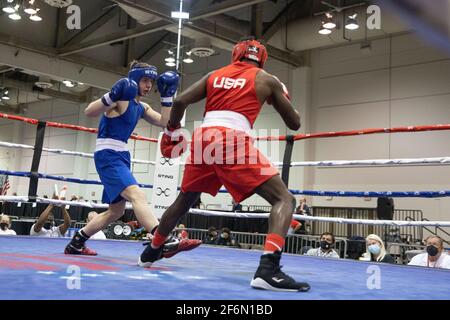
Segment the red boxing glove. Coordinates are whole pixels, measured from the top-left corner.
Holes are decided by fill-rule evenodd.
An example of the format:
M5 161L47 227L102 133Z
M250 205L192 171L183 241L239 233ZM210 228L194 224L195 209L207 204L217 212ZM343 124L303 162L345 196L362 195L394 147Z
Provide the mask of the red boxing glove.
M164 157L169 158L176 158L182 155L186 151L188 146L187 141L181 131L181 126L179 123L176 127L171 126L170 121L164 131L161 141L160 147L161 153Z
M283 96L287 98L290 102L291 100L288 90L284 83L279 80L276 76L272 76L275 78L281 83L283 90ZM266 102L270 105L272 105L272 97L270 96L266 98Z

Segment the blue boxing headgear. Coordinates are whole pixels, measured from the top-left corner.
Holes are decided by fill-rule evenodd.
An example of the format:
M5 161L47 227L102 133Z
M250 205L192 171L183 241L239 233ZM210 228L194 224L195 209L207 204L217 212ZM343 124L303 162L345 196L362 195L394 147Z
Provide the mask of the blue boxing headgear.
M149 79L154 80L158 77L157 68L154 66L147 66L141 67L135 66L137 67L132 67L128 74L128 78L133 81L135 81L139 89L139 84L141 79L144 77L151 78ZM139 90L139 95L141 95L140 88Z

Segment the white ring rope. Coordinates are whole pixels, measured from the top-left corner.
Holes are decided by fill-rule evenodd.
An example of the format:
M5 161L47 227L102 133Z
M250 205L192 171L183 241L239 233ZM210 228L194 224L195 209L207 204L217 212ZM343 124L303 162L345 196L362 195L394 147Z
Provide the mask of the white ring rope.
M450 165L450 157L435 157L433 158L418 158L396 159L354 160L336 160L316 161L294 162L291 163L291 167L304 167L308 166L327 167L370 166L396 166L419 165ZM42 148L43 151L65 155L81 156L82 157L92 158L95 156L90 153L77 152L73 151L69 151L61 149ZM34 149L34 147L30 145L19 144L4 142L0 142L0 147L18 148L25 149ZM155 161L132 159L131 162L133 163L155 165ZM272 162L277 167L282 167L284 163L280 162ZM186 163L181 163L179 164L183 165Z
M89 158L94 158L94 154L90 153L86 153L73 151L69 151L62 149L61 149L42 148L42 150L47 152L65 155L79 156ZM0 142L0 147L18 148L23 149L29 149L33 150L34 146L29 145L19 144L4 142ZM131 161L132 163L145 164L155 165L155 161L142 160L136 159L132 159Z
M336 223L378 225L403 226L413 226L450 227L450 221L407 221L385 220L350 219L344 218L322 217L302 215L293 214L293 217L300 220L314 221L331 222ZM195 209L190 209L189 212L194 214L198 214L208 216L220 216L244 218L265 218L269 217L269 213L257 213L235 212L225 212ZM45 203L62 206L62 205L78 207L101 208L107 209L110 205L106 204L98 204L90 202L84 202L50 199L38 197L36 199L36 203ZM0 201L13 202L28 202L28 196L0 196ZM128 209L132 209L131 204L127 203L126 208Z
M294 162L291 163L291 167L306 166L329 167L354 166L383 166L406 165L450 165L450 157L436 157L432 158L423 158L389 159L356 160L336 160L316 161ZM279 167L283 165L283 162L274 162L274 166L275 165Z

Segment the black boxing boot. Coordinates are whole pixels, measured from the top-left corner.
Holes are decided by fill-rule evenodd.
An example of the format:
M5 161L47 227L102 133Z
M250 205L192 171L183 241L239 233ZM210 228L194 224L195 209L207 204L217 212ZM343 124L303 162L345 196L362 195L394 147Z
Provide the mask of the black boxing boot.
M282 272L279 264L281 257L281 252L277 251L272 254L265 254L261 256L259 266L251 282L251 287L257 289L277 291L289 291L293 292L300 291L304 292L310 289L309 283L296 282L293 278Z

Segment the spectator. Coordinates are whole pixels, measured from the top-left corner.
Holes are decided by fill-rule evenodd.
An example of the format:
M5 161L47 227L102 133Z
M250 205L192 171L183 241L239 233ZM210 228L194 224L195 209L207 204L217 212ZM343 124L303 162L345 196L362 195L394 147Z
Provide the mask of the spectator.
M306 203L306 199L301 197L300 202L300 203L296 210L294 214L303 215L311 215L310 209L308 205ZM300 226L298 227L299 229L295 232L303 234L308 233L309 233L310 228L309 224L307 224L305 220L299 220Z
M309 206L306 204L306 200L307 199L303 198L301 199L300 200L300 204L296 209L295 214L306 215L311 215Z
M428 237L425 241L426 245L426 253L422 253L417 255L412 258L408 265L417 266L436 268L450 269L450 256L444 251L443 240L441 237L434 235Z
M64 205L60 207L62 209L64 219L64 223L58 226L55 226L55 221L54 216L52 212L54 205L50 203L45 210L41 214L38 219L36 223L32 225L30 232L30 236L53 237L63 237L67 231L70 225L71 220L69 215ZM58 199L58 197L54 195L53 199ZM63 197L61 200L65 200Z
M231 246L240 247L240 246L234 238L232 237L230 229L229 229L225 227L223 228L222 228L220 236L217 240L216 244L218 245Z
M99 231L90 237L90 239L103 240L107 239L105 233L101 230ZM89 212L87 217L86 219L86 223L89 223L90 221L95 219L95 218L100 215L96 212L94 211L90 211L92 212Z
M1 214L0 217L0 235L16 235L16 233L14 230L10 229L11 227L11 221L9 216L4 214Z
M380 237L374 234L370 234L370 235L366 237L366 252L360 260L388 263L395 263L394 258L386 252L385 246L383 242Z
M218 235L217 231L215 227L210 227L209 229L208 227L208 232L207 236L203 239L203 243L208 244L216 244L218 240Z
M291 234L296 234L301 228L302 227L302 223L296 220L292 219L290 225L289 229L288 230L288 235Z
M78 197L77 196L73 194L71 197L70 201L77 201L78 199Z
M180 239L188 239L188 233L184 224L179 224L177 228L177 237Z
M234 198L232 201L232 210L233 212L237 212L242 211L242 205L239 203L235 202Z
M306 254L308 256L313 256L329 258L334 258L339 259L340 257L338 253L333 249L333 247L335 243L335 238L333 234L329 232L325 232L321 235L320 240L320 248L313 249L309 249Z

